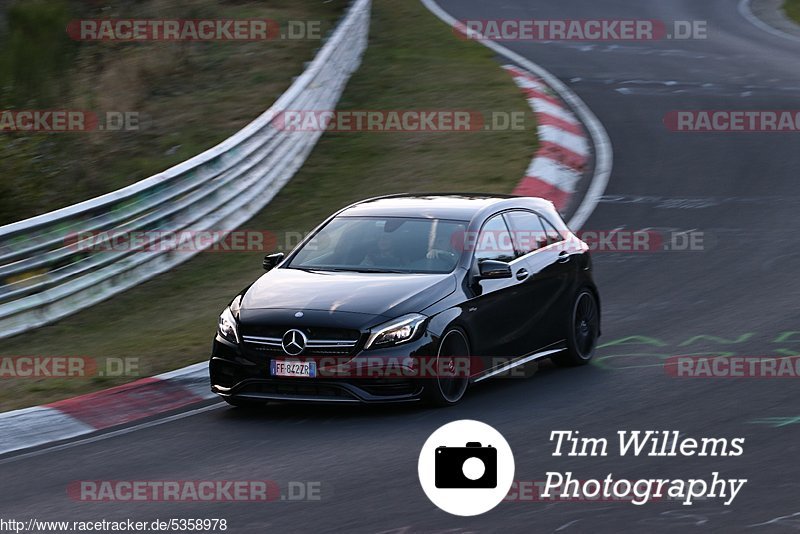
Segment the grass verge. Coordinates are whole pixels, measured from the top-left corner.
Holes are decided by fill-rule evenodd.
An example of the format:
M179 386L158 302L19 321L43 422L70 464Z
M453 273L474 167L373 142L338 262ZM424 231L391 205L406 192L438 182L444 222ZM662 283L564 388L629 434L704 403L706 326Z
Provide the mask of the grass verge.
M785 13L793 20L798 23L800 23L800 0L785 0L783 6Z
M336 209L365 197L404 191L441 191L510 192L521 178L537 146L534 118L521 92L493 59L492 53L478 43L462 41L418 2L374 1L369 47L360 70L353 75L338 108L355 110L448 109L478 110L486 114L495 111L525 115L525 129L440 133L326 133L302 169L264 210L243 226L247 229L267 230L281 236L305 233ZM168 273L107 301L52 325L1 342L0 355L80 355L96 358L137 358L139 374L146 376L207 359L218 315L233 295L261 274L262 253L215 253L206 252ZM5 379L0 394L2 410L47 402L132 380L132 378L93 377L60 379Z
M138 114L140 124L138 130L56 133L0 131L0 226L109 192L159 172L221 142L254 118L254 110L265 110L289 85L320 45L320 40L339 18L349 0L274 0L266 4L255 0L164 0L89 2L81 0L15 0L0 17L0 110L53 109L93 111L103 118L106 112L132 112ZM307 39L278 39L266 41L154 42L80 42L71 40L64 29L70 21L84 18L211 19L269 18L286 28L290 21L319 21L319 34Z

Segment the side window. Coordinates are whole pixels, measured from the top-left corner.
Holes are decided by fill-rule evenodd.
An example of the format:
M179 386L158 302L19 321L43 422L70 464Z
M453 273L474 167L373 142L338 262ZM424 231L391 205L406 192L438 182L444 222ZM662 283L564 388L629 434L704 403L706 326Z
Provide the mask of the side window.
M538 215L528 211L512 211L505 214L510 227L513 241L519 255L524 255L534 251L544 246L548 245L548 239Z
M474 248L475 252L474 257L479 262L487 260L494 260L508 262L512 261L515 257L515 253L510 234L502 215L496 215L487 221L475 239Z
M547 244L549 245L563 241L564 239L563 237L553 225L543 217L541 217L542 224L545 230L547 237Z

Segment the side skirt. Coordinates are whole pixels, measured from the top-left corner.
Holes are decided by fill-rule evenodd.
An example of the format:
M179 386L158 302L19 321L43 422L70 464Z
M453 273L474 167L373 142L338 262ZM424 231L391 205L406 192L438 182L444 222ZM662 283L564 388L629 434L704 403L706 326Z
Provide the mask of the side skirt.
M492 369L484 372L474 379L473 383L479 382L535 360L541 359L562 351L566 350L566 346L560 348L550 349L536 352L516 358L506 363ZM563 341L556 343L559 344L563 343Z

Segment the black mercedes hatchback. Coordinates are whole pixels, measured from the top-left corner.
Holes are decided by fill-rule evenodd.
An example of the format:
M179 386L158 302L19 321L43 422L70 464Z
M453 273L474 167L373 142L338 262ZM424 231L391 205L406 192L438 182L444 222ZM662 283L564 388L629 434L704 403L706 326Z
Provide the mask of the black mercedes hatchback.
M345 207L320 225L289 254L271 254L264 258L266 273L235 297L220 315L210 362L211 389L232 405L251 407L269 400L336 402L402 402L424 400L437 405L457 404L471 384L499 375L518 374L523 364L546 357L563 366L587 364L593 356L600 331L600 301L593 279L589 247L569 230L550 202L537 198L471 194L407 195L373 198Z

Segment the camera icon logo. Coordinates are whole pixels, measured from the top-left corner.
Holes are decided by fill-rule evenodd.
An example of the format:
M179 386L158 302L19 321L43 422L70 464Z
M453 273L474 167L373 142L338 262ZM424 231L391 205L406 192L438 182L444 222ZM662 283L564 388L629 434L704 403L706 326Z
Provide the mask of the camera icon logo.
M463 516L472 516L487 512L499 504L507 496L514 479L514 458L510 447L502 435L491 426L476 420L459 420L444 425L432 433L423 446L418 460L418 473L421 485L428 498L439 508L454 515Z
M435 452L435 487L440 488L495 488L497 484L497 450L490 446L482 447L480 442L468 442L465 447L453 447L439 446Z

